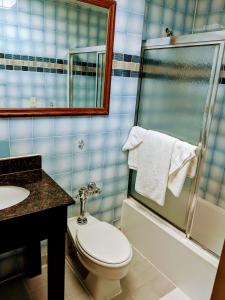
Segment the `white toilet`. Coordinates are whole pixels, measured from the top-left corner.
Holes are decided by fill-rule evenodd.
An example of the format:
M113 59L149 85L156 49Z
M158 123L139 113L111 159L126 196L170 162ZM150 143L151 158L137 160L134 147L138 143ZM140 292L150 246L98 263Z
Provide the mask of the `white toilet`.
M77 224L76 217L68 219L68 231L74 243L78 257L82 264L89 272L85 280L85 284L95 300L109 300L121 293L120 281L128 272L130 262L132 258L132 249L130 243L122 232L111 224L105 222L101 222L88 214L88 223L85 225L81 225Z

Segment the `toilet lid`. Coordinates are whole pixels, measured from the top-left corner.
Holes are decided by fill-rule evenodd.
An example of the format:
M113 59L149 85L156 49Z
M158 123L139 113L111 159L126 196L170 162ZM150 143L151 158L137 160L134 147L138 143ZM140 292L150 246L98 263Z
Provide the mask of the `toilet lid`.
M99 261L109 264L120 264L125 261L129 259L132 253L131 247L127 239L122 232L113 226L105 222L100 222L91 226L84 227L77 231L77 240L79 244L86 253L90 256Z

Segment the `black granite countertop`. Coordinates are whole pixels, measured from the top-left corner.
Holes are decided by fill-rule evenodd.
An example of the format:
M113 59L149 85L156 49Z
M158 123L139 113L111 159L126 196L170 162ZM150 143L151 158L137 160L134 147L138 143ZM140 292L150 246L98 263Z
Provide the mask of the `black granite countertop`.
M0 210L0 222L6 220L26 215L31 214L37 213L46 210L62 206L67 206L75 203L71 196L70 196L49 176L41 169L41 156L35 156L37 157L32 156L31 159L23 158L16 159L12 160L2 160L0 163L0 186L7 185L12 185L17 186L28 189L30 191L30 195L26 199L19 203L15 205L5 209ZM33 161L31 164L32 159Z

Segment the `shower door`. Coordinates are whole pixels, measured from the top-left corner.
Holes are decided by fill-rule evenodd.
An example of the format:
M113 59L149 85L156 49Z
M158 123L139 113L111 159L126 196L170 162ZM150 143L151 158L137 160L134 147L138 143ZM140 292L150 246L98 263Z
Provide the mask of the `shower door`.
M105 62L106 58L105 54L106 50L106 46L104 45L102 46L98 46L79 48L74 49L69 51L68 56L68 62L69 60L68 69L68 107L79 108L98 108L103 107L103 93L104 89L105 67Z
M136 125L140 126L144 128L158 131L178 138L194 145L199 146L200 153L199 158L200 158L205 145L211 118L208 111L212 113L214 105L223 50L223 44L218 42L207 43L203 42L192 42L173 45L148 46L143 48L142 55L142 74L139 86L139 99L137 104ZM197 184L198 176L193 179L187 178L184 185L182 192L179 198L174 197L171 192L167 189L165 206L161 206L137 193L135 190L136 171L130 171L129 193L140 202L182 230L186 231L188 220L188 212L192 206L192 199Z

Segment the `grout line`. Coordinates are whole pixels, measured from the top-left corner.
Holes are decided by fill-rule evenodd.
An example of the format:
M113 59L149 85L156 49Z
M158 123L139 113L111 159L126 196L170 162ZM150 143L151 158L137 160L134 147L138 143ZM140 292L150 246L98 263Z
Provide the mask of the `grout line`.
M151 265L164 277L172 284L173 284L175 288L177 287L173 281L166 275L160 270L146 257L135 247L132 245L132 248L143 258Z

